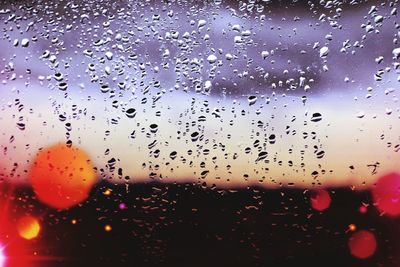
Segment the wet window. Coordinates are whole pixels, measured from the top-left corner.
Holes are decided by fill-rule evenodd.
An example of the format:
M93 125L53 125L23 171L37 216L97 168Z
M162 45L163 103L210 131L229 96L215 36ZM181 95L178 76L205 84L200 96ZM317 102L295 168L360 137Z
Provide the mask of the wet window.
M334 266L399 266L400 166L400 107L398 98L400 81L400 21L398 17L398 1L336 0L305 1L293 0L194 1L84 0L23 0L0 2L0 266Z

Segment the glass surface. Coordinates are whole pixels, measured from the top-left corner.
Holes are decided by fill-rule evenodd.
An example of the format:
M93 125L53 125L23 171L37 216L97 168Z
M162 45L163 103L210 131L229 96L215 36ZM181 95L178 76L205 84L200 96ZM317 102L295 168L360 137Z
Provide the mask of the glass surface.
M279 0L212 1L46 0L0 1L0 153L0 266L336 266L400 266L400 108L398 99L400 80L400 21L398 15L398 1L319 1Z

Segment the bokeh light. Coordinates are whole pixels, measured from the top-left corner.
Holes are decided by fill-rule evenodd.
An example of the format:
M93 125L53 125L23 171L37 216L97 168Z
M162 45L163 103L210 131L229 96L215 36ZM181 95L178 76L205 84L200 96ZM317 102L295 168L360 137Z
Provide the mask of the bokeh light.
M104 229L106 232L110 232L112 229L111 225L108 224L104 226Z
M70 147L64 144L58 144L43 150L38 153L30 171L30 181L39 200L51 207L59 209L64 209L69 208L86 200L96 179L94 170L88 155L82 150L74 147Z
M318 189L320 190L315 191L312 196L310 200L310 201L312 208L318 211L323 211L329 208L329 207L331 203L331 199L330 195L327 191L323 189Z
M41 229L39 222L35 217L29 216L25 216L21 218L18 221L17 227L19 235L23 238L29 240L36 238L39 234Z
M359 208L359 212L362 214L363 214L367 213L368 209L367 206L363 205L362 204Z
M6 262L6 256L5 256L3 247L2 247L0 243L0 267L4 267Z
M375 253L377 246L375 235L369 231L365 230L361 230L356 232L349 238L348 244L350 251L350 252L353 256L361 259L365 259L370 257Z
M390 173L381 177L380 177L372 191L373 198L376 205L378 209L382 212L391 216L395 216L400 214L400 173Z

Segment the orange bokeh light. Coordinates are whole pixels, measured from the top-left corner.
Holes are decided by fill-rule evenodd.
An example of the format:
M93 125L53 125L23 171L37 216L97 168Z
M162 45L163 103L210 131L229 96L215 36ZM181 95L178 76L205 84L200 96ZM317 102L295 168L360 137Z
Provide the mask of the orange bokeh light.
M355 224L351 224L348 226L348 230L354 232L357 228Z
M104 226L104 230L107 232L109 232L113 229L112 228L111 226L107 224L107 225Z
M39 222L35 217L29 216L24 216L18 220L17 227L18 232L21 237L27 240L30 240L35 238L39 235L41 227L40 226Z
M92 187L96 181L95 173L91 162L88 155L82 150L74 147L70 147L64 144L58 144L42 150L38 153L33 163L29 173L30 181L39 200L51 207L59 209L67 209L86 200Z

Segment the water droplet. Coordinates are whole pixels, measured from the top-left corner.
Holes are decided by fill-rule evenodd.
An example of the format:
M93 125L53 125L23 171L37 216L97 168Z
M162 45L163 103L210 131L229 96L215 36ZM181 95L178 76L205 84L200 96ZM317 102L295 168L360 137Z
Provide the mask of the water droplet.
M58 86L59 90L64 91L68 88L68 84L64 82L60 82Z
M266 157L267 159L268 153L269 152L263 151L259 153L257 158L256 161L257 162L265 159Z
M109 51L108 50L105 54L105 55L108 60L112 60L113 58L113 53Z
M136 115L136 109L132 108L130 108L125 111L127 117L130 118L134 118Z
M398 48L393 49L393 51L392 52L395 59L399 59L400 57L400 47Z
M365 115L366 114L362 111L361 111L357 113L356 116L358 118L363 118Z
M20 123L22 122L18 123L17 124L17 128L20 130L25 130L25 123Z
M198 21L198 28L203 28L201 27L205 26L206 22L207 21L202 19Z
M251 96L249 96L248 99L249 106L250 106L256 103L257 99L257 97L253 95Z
M193 132L191 135L191 139L193 142L197 141L199 137L199 133L197 132Z
M21 46L24 47L28 47L29 45L29 39L25 38L21 40Z
M150 132L155 133L158 131L158 125L156 124L152 124L148 127L150 127Z
M316 157L319 159L323 158L325 154L325 151L321 150L322 151L318 151L316 154Z
M322 58L326 57L329 53L329 48L326 46L325 46L321 48L320 51L320 57Z
M109 92L110 89L108 85L102 85L100 88L100 89L102 93L106 93Z
M262 51L261 54L262 58L265 59L269 56L269 52L267 51Z
M312 122L317 122L322 120L322 115L319 113L313 113L311 119Z
M173 160L177 157L177 153L178 152L174 151L169 154L171 155L169 155L172 160Z
M217 61L217 57L213 54L212 54L207 57L207 61L211 64L215 63Z

